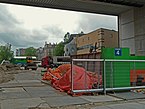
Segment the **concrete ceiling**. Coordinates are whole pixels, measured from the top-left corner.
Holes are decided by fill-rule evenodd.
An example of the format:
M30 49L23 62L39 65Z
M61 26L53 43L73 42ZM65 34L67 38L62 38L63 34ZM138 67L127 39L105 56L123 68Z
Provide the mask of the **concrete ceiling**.
M68 10L79 11L84 12L95 13L102 14L115 15L119 15L121 13L134 7L138 7L139 8L145 5L145 0L0 0L1 3L6 3L22 5L33 6L49 8L61 9Z

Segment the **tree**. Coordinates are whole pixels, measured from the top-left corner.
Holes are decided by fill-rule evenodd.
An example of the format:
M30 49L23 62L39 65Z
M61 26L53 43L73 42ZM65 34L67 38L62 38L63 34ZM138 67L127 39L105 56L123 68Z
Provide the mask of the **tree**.
M11 48L9 48L6 46L0 46L0 62L2 62L2 60L11 60L13 56L13 51L12 53Z
M63 56L64 54L64 46L63 42L61 42L57 44L54 50L54 55L57 56Z
M36 49L33 47L28 47L30 48L26 48L25 52L25 56L36 56Z

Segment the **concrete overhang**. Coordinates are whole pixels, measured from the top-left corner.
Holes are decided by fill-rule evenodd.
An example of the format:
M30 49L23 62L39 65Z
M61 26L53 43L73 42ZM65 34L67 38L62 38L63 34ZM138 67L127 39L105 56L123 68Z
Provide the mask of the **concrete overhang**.
M115 15L119 15L119 14L128 10L135 7L139 8L145 5L145 0L0 0L1 3L6 3L22 5L32 6L48 8L60 9L67 10L77 11L84 12L95 13L100 14Z

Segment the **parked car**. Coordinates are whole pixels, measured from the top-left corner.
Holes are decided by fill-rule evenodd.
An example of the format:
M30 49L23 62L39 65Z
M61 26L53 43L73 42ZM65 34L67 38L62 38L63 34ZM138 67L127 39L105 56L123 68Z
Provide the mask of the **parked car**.
M26 70L32 69L33 70L37 70L37 66L36 63L32 62L31 63L27 63L25 67Z

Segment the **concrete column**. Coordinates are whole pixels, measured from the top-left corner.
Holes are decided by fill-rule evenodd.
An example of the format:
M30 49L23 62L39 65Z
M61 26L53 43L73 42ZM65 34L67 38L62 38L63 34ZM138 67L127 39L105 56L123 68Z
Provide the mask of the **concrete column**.
M119 35L120 47L125 47L130 48L130 52L131 54L135 54L135 42L134 27L134 9L130 9L132 10L128 10L128 11L123 13L119 15Z
M120 47L126 47L130 48L131 54L134 54L140 56L145 56L145 6L141 8L134 8L130 10L129 10L126 12L120 14L119 17L119 33L120 43Z
M141 8L134 8L134 23L135 27L134 25L135 31L135 44L136 54L139 55L144 55L145 57L145 6Z

